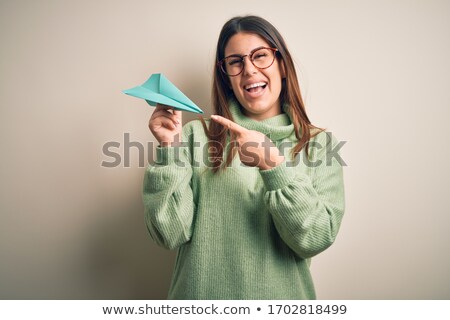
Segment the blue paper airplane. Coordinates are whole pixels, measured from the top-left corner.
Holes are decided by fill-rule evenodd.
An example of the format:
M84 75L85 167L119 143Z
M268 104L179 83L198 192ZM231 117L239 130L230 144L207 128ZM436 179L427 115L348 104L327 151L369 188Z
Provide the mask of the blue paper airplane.
M157 103L167 105L179 110L197 113L203 113L203 111L193 102L187 97L161 73L151 74L149 79L144 84L122 91L125 94L146 100L149 105L156 106Z

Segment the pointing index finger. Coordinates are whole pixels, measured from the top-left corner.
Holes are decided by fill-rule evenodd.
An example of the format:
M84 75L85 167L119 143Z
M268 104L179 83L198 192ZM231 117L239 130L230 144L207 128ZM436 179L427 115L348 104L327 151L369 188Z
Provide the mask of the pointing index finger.
M211 115L211 119L212 119L218 123L219 123L230 130L236 133L239 133L245 130L244 128L232 121L228 119L221 116L215 115Z

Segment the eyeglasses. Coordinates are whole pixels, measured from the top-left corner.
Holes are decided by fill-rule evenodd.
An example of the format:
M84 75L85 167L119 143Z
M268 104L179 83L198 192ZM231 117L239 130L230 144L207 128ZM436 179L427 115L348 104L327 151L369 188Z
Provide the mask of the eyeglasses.
M250 60L255 67L259 69L265 69L270 67L273 63L275 59L275 53L279 50L275 48L263 47L259 47L252 50L248 55L242 55L234 54L226 57L218 62L217 65L226 75L231 76L236 76L243 72L244 66L244 57L248 56Z

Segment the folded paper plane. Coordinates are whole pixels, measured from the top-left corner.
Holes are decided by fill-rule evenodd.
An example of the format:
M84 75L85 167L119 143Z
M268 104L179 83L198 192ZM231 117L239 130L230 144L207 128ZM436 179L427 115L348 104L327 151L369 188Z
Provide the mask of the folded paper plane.
M146 100L149 105L154 106L158 103L170 106L178 110L187 111L197 113L204 113L201 109L185 95L161 73L151 74L149 79L144 84L122 91L125 94Z

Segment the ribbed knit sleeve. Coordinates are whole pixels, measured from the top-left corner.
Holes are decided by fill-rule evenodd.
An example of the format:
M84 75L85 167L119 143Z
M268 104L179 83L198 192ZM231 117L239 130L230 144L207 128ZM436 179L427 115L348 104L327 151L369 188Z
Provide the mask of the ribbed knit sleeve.
M316 144L309 165L311 174L307 174L303 171L299 170L298 166L306 166L305 160L296 165L286 161L273 169L259 171L267 189L264 198L265 202L272 216L276 228L284 242L299 256L303 258L309 258L321 252L330 246L335 240L344 212L344 191L342 165L335 159L331 159L332 151L337 144L336 139L323 131L315 137Z
M189 160L189 152L186 146L180 147L156 147L156 163L148 165L145 173L143 187L143 199L145 211L145 222L152 238L156 243L168 249L172 249L176 248L190 240L192 233L194 209L193 193L191 187L192 169Z

